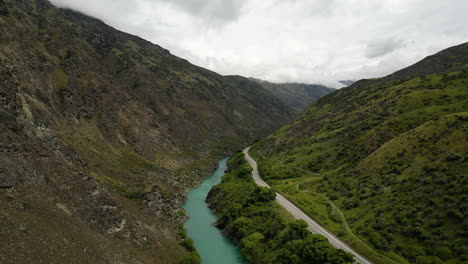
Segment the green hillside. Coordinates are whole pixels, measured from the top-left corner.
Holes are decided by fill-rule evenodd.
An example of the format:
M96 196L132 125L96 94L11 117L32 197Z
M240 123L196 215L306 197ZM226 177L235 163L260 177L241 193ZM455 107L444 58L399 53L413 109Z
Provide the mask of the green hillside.
M381 79L363 80L319 99L294 121L253 146L253 154L258 160L262 176L278 191L284 194L320 223L344 239L356 249L377 263L459 263L468 260L468 228L466 220L468 185L467 145L468 97L468 42L433 55L412 66Z
M306 108L313 102L324 96L329 93L330 93L336 90L322 85L311 84L295 83L275 83L253 78L249 79L259 84L274 95L283 101L287 105L298 112Z

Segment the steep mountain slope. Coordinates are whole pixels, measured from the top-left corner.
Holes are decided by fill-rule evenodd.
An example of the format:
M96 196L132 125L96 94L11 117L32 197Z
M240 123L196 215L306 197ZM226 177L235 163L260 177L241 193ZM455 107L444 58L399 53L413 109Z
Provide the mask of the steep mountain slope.
M185 217L179 210L184 191L208 173L219 156L238 148L248 140L265 134L290 120L292 113L283 103L258 85L242 77L224 77L171 55L167 50L134 36L120 32L97 20L70 10L59 10L44 0L0 0L0 234L1 238L0 263L155 263L174 263L186 253L177 241L177 226Z
M260 172L278 191L282 192L317 220L377 263L411 262L424 263L457 263L465 261L468 243L466 215L467 210L468 176L467 155L468 145L466 141L468 114L468 42L431 56L412 66L381 79L363 80L320 99L291 123L253 146L255 157L260 160Z
M280 99L287 105L298 112L304 109L308 106L313 102L329 93L330 93L336 90L322 85L311 84L295 83L275 83L253 78L249 79L256 82L269 91L274 95Z

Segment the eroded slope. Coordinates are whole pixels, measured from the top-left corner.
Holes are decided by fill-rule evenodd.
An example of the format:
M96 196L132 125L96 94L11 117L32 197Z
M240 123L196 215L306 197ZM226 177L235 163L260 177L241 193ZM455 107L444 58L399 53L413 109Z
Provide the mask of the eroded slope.
M186 253L177 240L177 223L185 218L179 211L184 191L208 173L218 157L239 147L246 141L264 134L288 121L292 115L288 108L259 86L241 77L224 77L171 55L167 50L134 36L120 32L97 20L70 10L58 10L45 0L23 1L0 0L0 213L2 245L0 249L0 263L62 263L65 258L76 263L114 263L118 262L173 263Z

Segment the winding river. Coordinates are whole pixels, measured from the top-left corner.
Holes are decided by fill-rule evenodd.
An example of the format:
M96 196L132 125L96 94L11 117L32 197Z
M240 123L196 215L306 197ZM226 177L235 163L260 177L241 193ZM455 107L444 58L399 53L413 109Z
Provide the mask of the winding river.
M195 247L201 257L201 264L243 264L245 263L240 254L240 249L228 239L221 234L220 230L212 225L217 221L217 217L211 212L205 200L210 189L215 185L219 184L227 168L227 158L220 160L217 170L210 176L205 179L200 186L192 190L187 193L187 201L182 205L189 217L184 225L189 237L193 239Z

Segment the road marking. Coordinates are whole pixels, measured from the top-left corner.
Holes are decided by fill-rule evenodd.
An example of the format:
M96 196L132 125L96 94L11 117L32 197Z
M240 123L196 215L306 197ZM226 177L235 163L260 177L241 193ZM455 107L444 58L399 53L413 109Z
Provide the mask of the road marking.
M329 241L334 247L342 249L354 255L357 262L364 264L371 264L373 263L361 256L342 241L334 235L321 226L297 207L291 202L279 193L276 193L276 201L284 208L288 211L297 219L303 220L308 223L308 230L316 234L320 234L326 237ZM266 182L262 180L259 174L258 170L258 166L256 162L249 154L250 146L243 150L244 156L245 158L252 168L252 175L254 180L257 185L264 187L271 188Z

